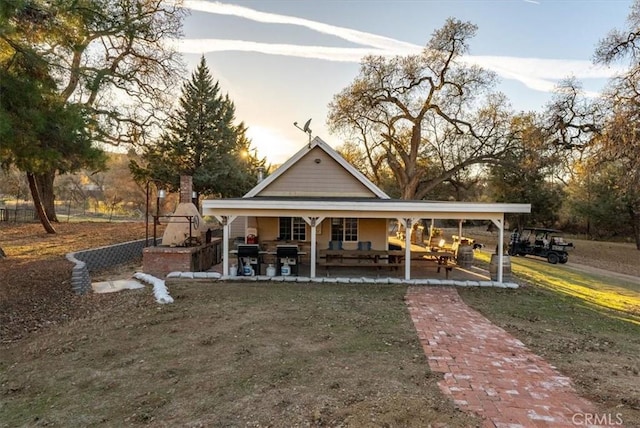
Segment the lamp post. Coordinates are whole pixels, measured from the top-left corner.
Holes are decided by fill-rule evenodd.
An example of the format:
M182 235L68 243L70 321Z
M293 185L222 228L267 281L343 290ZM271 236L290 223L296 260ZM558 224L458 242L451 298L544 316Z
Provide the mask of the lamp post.
M149 246L148 245L149 233L149 197L150 188L149 190L149 181L147 181L146 184L146 189L145 220L145 247Z
M156 240L157 232L157 226L159 223L159 214L160 200L165 198L166 194L165 190L163 189L158 189L157 193L156 202L156 214L154 217L154 232L153 230L154 240L153 245L157 247L157 238Z

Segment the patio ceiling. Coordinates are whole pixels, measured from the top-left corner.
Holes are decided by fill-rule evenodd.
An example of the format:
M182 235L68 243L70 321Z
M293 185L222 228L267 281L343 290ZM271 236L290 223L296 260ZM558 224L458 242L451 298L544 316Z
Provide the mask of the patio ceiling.
M239 199L229 199L207 200L203 201L203 215L221 216L294 217L348 217L371 218L413 218L479 220L494 220L501 221L505 213L529 213L531 209L531 204L483 203L451 202L433 201L415 201L384 199L311 198L241 198Z

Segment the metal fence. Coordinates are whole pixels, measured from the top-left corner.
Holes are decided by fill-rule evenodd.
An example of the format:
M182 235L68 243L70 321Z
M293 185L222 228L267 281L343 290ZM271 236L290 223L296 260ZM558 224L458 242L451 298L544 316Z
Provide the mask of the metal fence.
M37 221L37 215L35 210L31 208L20 208L14 209L4 208L0 208L0 221L9 222L28 222Z

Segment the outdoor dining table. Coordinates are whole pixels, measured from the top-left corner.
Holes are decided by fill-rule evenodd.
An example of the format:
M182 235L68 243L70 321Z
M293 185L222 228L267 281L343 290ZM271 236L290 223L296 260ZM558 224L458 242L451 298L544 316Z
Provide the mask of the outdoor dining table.
M325 257L326 263L330 264L336 262L344 263L345 259L358 262L379 264L382 260L386 260L388 256L388 251L382 250L321 250L321 255Z

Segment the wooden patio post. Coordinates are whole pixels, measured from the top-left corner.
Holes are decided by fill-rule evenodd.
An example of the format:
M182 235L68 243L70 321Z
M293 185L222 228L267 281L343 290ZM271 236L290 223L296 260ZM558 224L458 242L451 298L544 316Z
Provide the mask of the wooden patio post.
M223 224L223 276L229 276L229 245L230 225L237 216L228 216L222 215L215 217Z
M497 279L499 283L503 283L503 255L504 225L504 212L499 222L499 232L498 251L499 255L498 256L498 272Z
M309 224L311 231L311 242L310 269L310 277L315 279L316 275L316 266L317 230L317 225L321 223L324 219L324 217L302 217L308 225Z
M316 227L316 218L313 218L311 228L311 240L310 271L310 277L315 279L316 275L316 246L317 248L316 241L317 237L316 236L317 232Z
M228 216L223 216L223 258L223 276L225 277L229 275L229 230L230 226L228 223Z
M405 222L405 279L408 280L410 279L411 251L411 237L413 230L412 223L412 219L408 218L402 220Z

